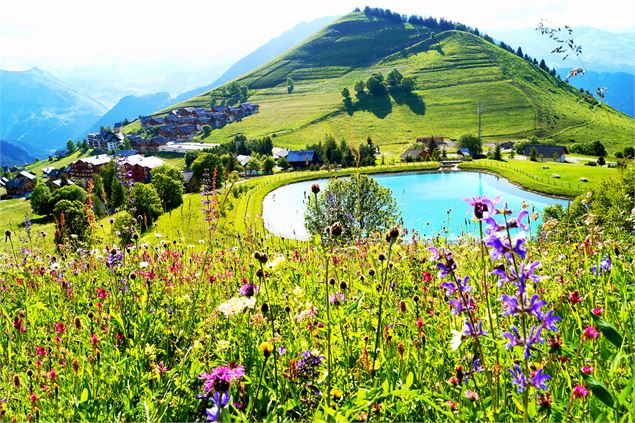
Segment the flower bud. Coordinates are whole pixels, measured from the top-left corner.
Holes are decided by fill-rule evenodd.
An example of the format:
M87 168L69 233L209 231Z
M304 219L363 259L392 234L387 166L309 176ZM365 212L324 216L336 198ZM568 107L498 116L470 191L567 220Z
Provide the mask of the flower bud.
M316 195L320 192L320 188L319 184L315 183L313 185L312 183L311 189L312 193Z

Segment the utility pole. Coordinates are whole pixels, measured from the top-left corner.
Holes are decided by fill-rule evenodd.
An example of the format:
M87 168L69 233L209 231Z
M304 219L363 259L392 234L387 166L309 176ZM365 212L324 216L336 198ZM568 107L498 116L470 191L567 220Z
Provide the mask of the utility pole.
M482 116L484 108L483 104L479 103L477 107L478 119L478 138L481 143L482 143Z

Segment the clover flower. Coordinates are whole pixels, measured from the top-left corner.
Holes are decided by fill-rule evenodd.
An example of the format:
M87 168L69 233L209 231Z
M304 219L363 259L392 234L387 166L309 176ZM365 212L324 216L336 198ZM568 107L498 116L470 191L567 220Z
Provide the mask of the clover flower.
M588 396L589 392L584 386L580 385L576 385L573 390L571 395L573 399L580 398L584 398Z
M230 317L238 314L242 312L247 309L254 309L256 304L256 297L232 297L227 301L217 306L217 310L223 313L226 317Z
M208 394L212 392L226 392L229 390L230 384L235 382L242 378L245 374L243 366L239 365L233 367L225 366L219 366L208 373L204 372L199 375L199 379L204 380L204 389Z
M595 339L599 336L599 332L593 327L589 326L586 326L584 330L582 335L582 339L585 340Z
M250 298L259 292L259 286L254 284L248 283L244 283L242 287L240 288L239 293L241 296Z

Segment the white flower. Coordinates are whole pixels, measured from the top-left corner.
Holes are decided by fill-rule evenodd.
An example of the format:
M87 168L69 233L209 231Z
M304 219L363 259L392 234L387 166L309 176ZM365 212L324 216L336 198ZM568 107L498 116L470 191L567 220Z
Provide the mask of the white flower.
M256 296L248 298L244 297L233 297L224 303L220 304L217 308L217 310L223 313L227 317L233 316L242 312L247 308L251 309L255 309L256 300Z
M197 242L199 242L199 244L204 244L205 242L205 240L201 239Z
M286 259L281 255L276 257L273 260L269 261L266 265L267 268L274 269L281 263Z
M148 267L149 263L147 261L143 261L139 263L139 266L140 268L144 268Z
M162 234L155 232L154 235L156 238L162 238L163 236Z
M217 343L217 349L222 351L223 350L231 348L231 344L229 341L225 340L219 340Z
M51 264L50 269L53 271L55 271L59 269L60 268L60 264L57 262L55 262Z
M453 329L451 330L452 336L450 343L451 351L455 351L460 347L462 340L462 333Z
M296 285L296 287L294 289L293 293L295 297L301 297L303 295L303 291L302 288Z

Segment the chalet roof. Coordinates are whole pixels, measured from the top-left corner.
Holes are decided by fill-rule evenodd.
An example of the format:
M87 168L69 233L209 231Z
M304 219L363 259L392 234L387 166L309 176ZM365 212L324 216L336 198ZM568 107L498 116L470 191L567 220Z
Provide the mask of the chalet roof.
M164 161L157 157L153 156L145 157L141 155L137 154L125 158L124 163L132 165L138 165L142 167L153 169L160 166L164 164Z
M142 138L140 135L136 134L129 134L127 135L128 141L129 139L131 143L135 142L139 142Z
M300 163L308 161L311 162L317 159L317 153L313 150L290 150L287 155L287 163Z
M195 125L187 124L183 125L179 125L178 129L182 132L189 133L196 132L196 130L197 130Z
M52 180L52 184L58 187L61 187L62 185L62 179L57 179L53 181ZM75 185L75 183L71 180L67 179L66 182L69 185Z
M213 106L212 109L213 111L218 112L223 112L228 108L225 106Z
M466 155L467 155L471 156L472 154L469 148L460 148L457 152L457 154Z
M36 177L37 176L25 170L21 170L16 176L17 177L21 176L22 177L30 180L34 180Z
M274 147L272 149L272 154L274 158L287 157L289 150L284 148Z
M238 155L236 158L237 161L243 166L244 166L251 160L251 156L247 155Z
M151 141L160 145L166 144L168 142L166 138L162 136L156 136L151 139Z
M183 171L182 174L184 183L187 184L191 181L193 176L193 172L189 171Z
M568 149L564 146L551 145L535 144L528 144L525 148L524 155L529 156L531 153L532 148L535 148L538 155L542 155L545 157L553 157L555 153L559 156L566 154L568 154Z
M405 151L400 157L401 159L405 159L409 157L414 159L420 157L421 155L425 150L423 149L410 148Z
M46 167L42 169L42 173L45 175L47 175L56 170L56 168L54 167Z
M94 166L99 166L110 162L112 158L111 156L104 154L100 155L92 156L88 157L79 159L78 162L82 162L90 164Z
M115 151L115 156L126 157L134 155L138 152L137 151L133 149L129 149L127 150L119 150Z

